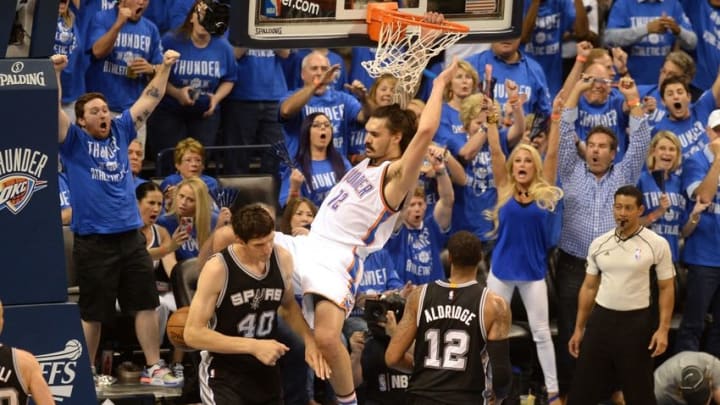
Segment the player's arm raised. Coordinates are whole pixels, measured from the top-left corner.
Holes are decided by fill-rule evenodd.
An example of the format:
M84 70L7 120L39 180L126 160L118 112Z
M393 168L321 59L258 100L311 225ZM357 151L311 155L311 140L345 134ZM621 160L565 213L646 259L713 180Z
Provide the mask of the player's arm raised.
M285 285L285 289L280 307L278 312L288 324L293 331L303 339L305 347L305 360L315 372L317 376L324 380L330 377L330 368L317 347L313 334L303 316L300 308L294 297L292 278L293 266L293 261L292 257L288 251L276 245L275 249Z
M179 60L180 54L173 50L166 50L163 56L163 61L153 78L143 91L141 95L135 103L130 107L130 113L135 124L136 128L140 128L147 120L159 103L165 94L168 80L172 66Z
M184 332L184 338L186 343L193 348L220 353L235 354L250 354L254 356L265 365L275 365L276 361L289 349L284 345L274 340L262 340L250 338L227 336L209 328L208 323L214 314L216 304L227 278L226 268L220 256L216 255L208 260L200 275L196 292L191 303Z
M385 354L385 361L388 366L399 371L407 373L411 373L414 365L413 355L408 351L416 337L417 327L417 314L419 303L420 293L423 288L416 288L410 294L407 299L406 304L402 318L391 338Z
M432 91L418 124L417 132L410 142L401 158L390 165L387 172L389 177L384 193L387 202L393 207L398 207L408 192L416 185L425 154L439 126L444 90L454 76L458 62L454 62L434 79Z

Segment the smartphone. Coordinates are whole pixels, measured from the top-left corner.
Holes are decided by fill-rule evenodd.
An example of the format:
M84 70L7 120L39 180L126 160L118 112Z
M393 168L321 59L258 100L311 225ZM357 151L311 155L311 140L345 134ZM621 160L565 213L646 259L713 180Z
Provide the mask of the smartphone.
M180 220L180 225L185 231L188 235L192 235L193 223L193 217L181 217Z

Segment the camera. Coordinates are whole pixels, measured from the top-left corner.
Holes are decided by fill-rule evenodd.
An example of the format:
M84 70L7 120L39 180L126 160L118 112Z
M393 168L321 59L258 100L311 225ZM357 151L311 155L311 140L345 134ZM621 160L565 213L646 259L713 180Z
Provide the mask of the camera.
M205 14L200 23L208 32L211 36L219 36L224 34L228 27L230 15L230 6L217 0L203 0L203 3L206 5Z
M376 337L386 336L384 326L378 325L387 321L386 313L392 310L398 323L401 319L404 311L405 299L396 293L387 295L383 295L378 298L369 298L365 301L364 318L368 324L368 328L372 335Z

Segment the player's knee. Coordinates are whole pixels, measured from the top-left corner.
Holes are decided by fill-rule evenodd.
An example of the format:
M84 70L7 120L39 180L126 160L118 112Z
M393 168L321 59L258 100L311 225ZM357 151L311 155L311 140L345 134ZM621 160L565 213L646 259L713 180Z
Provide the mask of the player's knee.
M316 328L315 333L315 340L318 347L323 353L324 355L327 353L333 353L343 347L339 336L339 332L331 330L327 328Z

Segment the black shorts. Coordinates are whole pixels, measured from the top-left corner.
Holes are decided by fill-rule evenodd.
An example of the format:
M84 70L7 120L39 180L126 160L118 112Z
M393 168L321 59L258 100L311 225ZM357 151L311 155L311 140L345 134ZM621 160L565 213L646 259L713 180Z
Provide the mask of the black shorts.
M139 230L113 234L74 235L73 257L77 274L80 293L78 305L82 319L86 321L102 322L112 320L116 313L115 306L116 298L122 311L130 312L155 309L159 304L153 271L152 261L147 251L145 238Z
M212 362L208 365L201 361L199 373L201 396L203 404L211 405L283 405L283 391L277 366L273 368L272 373L255 373L239 372L214 366ZM208 356L204 352L202 356Z

